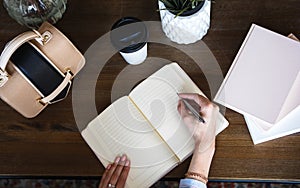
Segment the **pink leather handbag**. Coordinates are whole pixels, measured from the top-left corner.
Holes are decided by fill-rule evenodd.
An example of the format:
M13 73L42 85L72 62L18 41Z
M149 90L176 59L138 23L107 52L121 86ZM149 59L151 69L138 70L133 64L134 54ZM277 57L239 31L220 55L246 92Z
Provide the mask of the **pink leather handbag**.
M70 41L68 38L52 25L45 21L38 30L30 31L25 32L16 37L7 44L0 57L0 98L25 117L30 118L37 116L47 105L62 100L67 96L71 83L72 78L78 73L85 63L84 57Z

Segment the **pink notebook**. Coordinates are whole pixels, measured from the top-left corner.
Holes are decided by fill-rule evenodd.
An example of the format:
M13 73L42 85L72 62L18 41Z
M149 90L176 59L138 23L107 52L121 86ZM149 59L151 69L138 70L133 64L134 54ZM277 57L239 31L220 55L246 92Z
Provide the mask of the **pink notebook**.
M214 99L214 101L221 104L246 116L257 118L267 123L264 129L267 130L284 118L288 114L300 105L300 42L294 40L254 24L253 23L221 86Z

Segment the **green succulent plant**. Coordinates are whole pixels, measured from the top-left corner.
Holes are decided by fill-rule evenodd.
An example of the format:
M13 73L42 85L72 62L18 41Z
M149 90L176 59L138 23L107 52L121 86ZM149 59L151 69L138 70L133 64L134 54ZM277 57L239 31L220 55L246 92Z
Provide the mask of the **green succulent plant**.
M181 15L181 14L185 12L193 9L199 4L203 1L206 1L204 0L158 0L165 4L165 9L160 9L160 11L163 10L167 10L171 12L176 15L176 17Z

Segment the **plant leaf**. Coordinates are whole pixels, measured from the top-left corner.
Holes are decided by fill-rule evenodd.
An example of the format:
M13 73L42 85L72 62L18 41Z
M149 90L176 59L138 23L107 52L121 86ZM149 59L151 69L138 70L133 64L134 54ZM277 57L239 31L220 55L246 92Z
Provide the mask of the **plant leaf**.
M183 13L188 10L195 8L201 2L206 0L158 0L161 1L166 6L166 10L168 10L175 14L176 14L175 18ZM212 0L207 0L210 1L215 2ZM165 9L160 9L163 10Z
M188 10L189 7L185 7L184 9L180 11L176 14L175 18L180 15L184 12Z
M164 4L167 9L171 8L169 9L174 9L175 8L173 3L172 5L172 0L160 0L163 4L164 2Z
M187 2L191 0L185 0L182 5L181 8L181 10L188 6L188 3L190 2Z

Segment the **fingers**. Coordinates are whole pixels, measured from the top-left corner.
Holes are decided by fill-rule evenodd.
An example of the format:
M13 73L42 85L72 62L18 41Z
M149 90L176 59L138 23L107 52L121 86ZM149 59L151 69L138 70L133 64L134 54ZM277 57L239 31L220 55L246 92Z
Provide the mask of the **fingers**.
M114 185L116 185L120 176L121 173L123 169L126 162L126 155L123 155L120 159L120 160L112 175L110 179L110 182L108 182Z
M120 188L125 186L126 181L129 173L130 167L130 162L128 159L125 163L125 166L124 166L122 171L119 177L119 179L116 185L118 185L115 187L119 188L120 186Z
M103 175L100 183L99 188L107 188L109 185L110 184L118 188L121 188L125 186L125 184L130 168L130 162L126 155L122 155L121 157L116 157L114 163L108 165Z
M183 99L189 103L189 104L194 110L197 113L203 118L207 118L205 116L205 109L200 105L198 104L200 103L195 100L197 100L197 98L199 102L199 100L197 94L180 94L179 93L180 97L185 98ZM185 122L185 123L190 122L192 118L195 123L196 117L195 119L195 115L191 115L193 114L187 107L184 102L185 101L179 100L178 104L177 109L179 113ZM187 96L189 97L186 97Z
M113 164L109 164L106 169L104 173L105 176L103 176L100 183L99 188L107 188L111 177L117 166L120 160L120 157L116 157L114 162Z
M207 113L210 113L215 110L215 111L219 111L219 107L213 103L207 98L201 95L194 93L180 93L179 95L180 97L193 100L198 103L201 107L200 113L205 117L206 115L207 117Z
M183 102L180 100L178 104L177 109L179 113L185 122L188 123L190 122L191 124L194 120L194 118L186 108Z
M199 109L199 113L203 118L205 120L205 124L197 120L189 111L181 100L179 100L178 107L177 106L178 111L187 127L192 134L196 144L199 151L203 151L211 144L215 137L215 136L217 113L219 110L217 106L208 99L203 96L196 94L179 94L180 97L190 100L192 100L199 104L201 108Z
M177 108L178 111L181 116L184 117L188 115L189 115L189 114L182 101L180 100L179 100Z
M190 114L190 113L186 108L183 102L180 100L178 104L177 109L179 113L183 120L190 130L192 133L195 126L192 126L196 123L201 123L197 121L194 116Z
M112 165L110 163L106 168L106 170L105 170L101 179L101 181L99 187L100 188L102 188L105 182L104 182L107 178L107 176L108 172Z
M181 93L180 93L179 96L183 98L194 100L196 102L202 107L204 107L210 104L211 103L210 100L203 96L198 94Z

